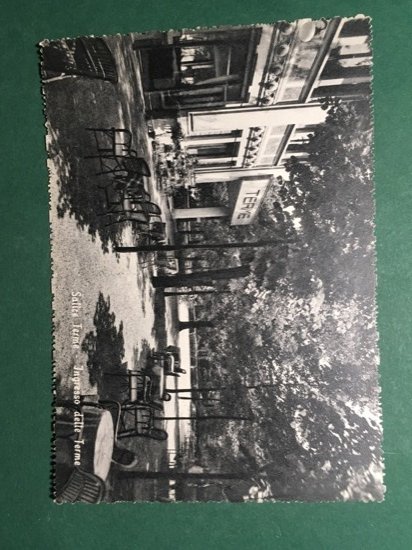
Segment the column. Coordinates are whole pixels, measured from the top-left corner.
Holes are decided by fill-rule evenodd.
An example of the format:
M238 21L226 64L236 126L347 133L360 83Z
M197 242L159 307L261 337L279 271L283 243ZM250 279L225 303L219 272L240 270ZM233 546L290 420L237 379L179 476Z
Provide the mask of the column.
M260 107L232 109L227 109L220 111L216 111L189 113L191 132L229 131L246 129L255 126L278 126L296 124L304 125L319 124L324 122L327 114L319 104L301 104L299 105L277 107Z
M255 176L273 176L275 177L280 176L288 180L289 175L283 166L268 166L270 167L236 168L227 169L217 168L212 168L209 170L196 170L194 177L196 184L215 182L228 182L250 177Z
M227 217L230 213L229 209L225 207L197 207L195 208L181 208L175 209L173 215L174 219L183 219L206 218Z

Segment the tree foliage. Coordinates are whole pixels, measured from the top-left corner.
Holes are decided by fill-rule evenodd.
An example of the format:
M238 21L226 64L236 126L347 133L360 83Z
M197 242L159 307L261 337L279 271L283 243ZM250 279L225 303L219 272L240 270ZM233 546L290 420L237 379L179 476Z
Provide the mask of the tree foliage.
M325 103L328 113L326 122L309 138L307 163L292 158L287 167L290 177L267 198L255 226L230 228L210 222L210 233L219 240L261 238L277 235L285 244L253 250L240 250L237 255L208 252L208 262L227 264L251 262L250 276L227 283L232 291L228 294L198 296L195 300L197 318L216 319L216 328L198 330L199 346L208 352L210 368L198 372L199 385L226 386L218 410L254 414L254 422L210 423L198 427L198 450L205 463L223 467L259 469L270 481L274 497L288 499L369 499L382 497L381 435L378 393L374 296L375 288L371 156L372 136L369 107L366 103L342 103L334 101ZM253 390L244 388L247 384L263 385Z

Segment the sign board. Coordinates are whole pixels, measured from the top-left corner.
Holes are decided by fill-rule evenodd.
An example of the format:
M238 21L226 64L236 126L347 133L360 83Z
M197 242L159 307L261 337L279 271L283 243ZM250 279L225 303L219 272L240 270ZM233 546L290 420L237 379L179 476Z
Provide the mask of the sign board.
M271 179L267 177L260 177L260 176L242 181L231 219L231 225L247 225L252 223L259 209L270 183Z

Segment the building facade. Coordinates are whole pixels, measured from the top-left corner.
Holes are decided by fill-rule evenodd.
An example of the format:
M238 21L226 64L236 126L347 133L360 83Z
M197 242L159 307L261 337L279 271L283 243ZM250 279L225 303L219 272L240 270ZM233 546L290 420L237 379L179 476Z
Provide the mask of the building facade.
M154 119L175 119L179 121L184 137L182 144L190 155L196 158L193 181L197 184L216 182L235 182L239 187L241 200L237 201L232 212L220 211L176 212L177 217L192 218L231 215L233 224L252 222L254 215L247 217L247 204L254 213L267 187L285 174L284 164L292 155L303 161L307 156L306 147L310 133L325 120L326 112L321 105L321 99L328 96L350 99L367 96L370 92L371 68L370 27L368 18L360 17L352 19L338 18L317 21L306 19L291 23L281 22L271 25L162 33L138 39L133 43L140 60L147 107Z

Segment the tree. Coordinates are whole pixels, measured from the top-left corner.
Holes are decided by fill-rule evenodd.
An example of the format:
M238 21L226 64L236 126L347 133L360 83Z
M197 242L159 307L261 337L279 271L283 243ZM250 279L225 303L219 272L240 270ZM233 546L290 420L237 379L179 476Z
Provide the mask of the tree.
M322 280L327 293L347 293L351 295L355 292L373 294L375 285L370 283L370 265L373 260L373 203L371 173L372 157L372 133L369 101L359 101L351 103L329 100L324 102L324 107L329 109L325 124L319 126L309 140L307 147L309 158L306 164L293 157L286 164L291 178L283 184L282 200L285 207L294 209L294 217L299 219L302 228L299 234L301 255L305 256L308 268L305 282L309 287L316 276ZM350 272L360 274L356 279L349 276ZM296 261L302 262L299 256Z
M277 206L273 207L274 197L268 196L255 226L246 228L215 227L216 238L223 239L223 231L234 240L247 239L264 240L277 223L279 244L272 247L240 250L237 259L251 266L247 277L227 281L231 293L215 298L204 294L195 297L200 319L220 319L205 335L198 334L198 346L207 351L210 367L197 372L199 388L218 387L222 389L219 409L224 415L241 402L245 413L254 416L255 421L247 425L203 423L197 429L198 458L211 466L224 464L227 471L244 462L277 463L267 469L275 497L289 499L381 498L382 494L379 409L376 368L377 356L374 303L373 230L373 203L371 173L371 135L369 106L367 102L346 103L331 101L324 103L328 111L326 122L308 140L309 161L304 163L292 158L287 167L291 176L277 190ZM211 265L230 261L227 255L223 259L208 251ZM197 414L202 414L204 403L195 400ZM257 386L246 392L245 386Z

